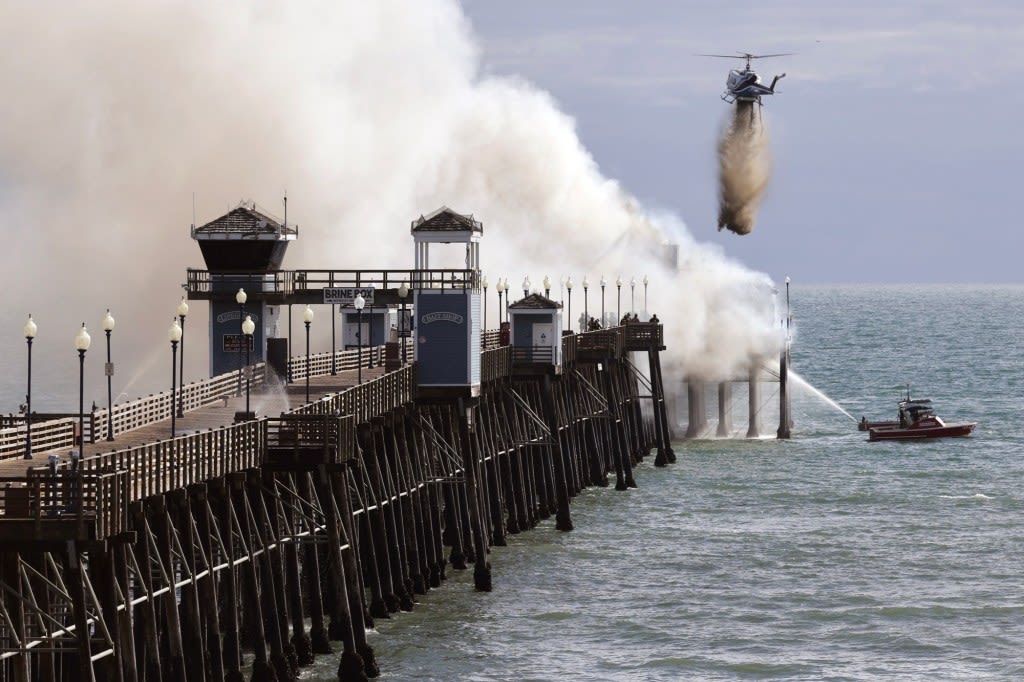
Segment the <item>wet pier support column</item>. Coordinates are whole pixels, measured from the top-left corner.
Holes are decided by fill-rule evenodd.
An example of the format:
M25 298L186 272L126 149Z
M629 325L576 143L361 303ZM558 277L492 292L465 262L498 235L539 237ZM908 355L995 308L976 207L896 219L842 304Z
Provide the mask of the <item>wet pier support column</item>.
M317 473L317 493L324 513L325 533L327 537L327 560L331 578L329 582L330 588L329 599L332 616L329 631L330 638L343 642L343 651L339 662L338 679L357 679L364 671L364 662L357 653L355 634L356 629L362 627L362 612L352 613L345 568L342 557L342 533L341 514L336 503L325 469L321 464Z
M86 585L87 577L81 561L81 554L77 545L74 541L68 541L63 556L67 588L72 601L74 622L76 627L76 643L78 675L76 679L80 682L91 682L95 680L91 657L90 639L88 625L88 607L86 599Z
M126 605L117 618L118 637L121 647L120 655L123 677L126 682L136 682L139 678L139 674L136 655L136 644L134 636L134 610L130 603L131 587L130 576L131 554L131 545L126 541L122 540L115 544L115 578Z
M658 360L656 350L652 348L648 352L648 360L651 389L651 406L654 422L654 437L657 447L657 451L654 463L656 467L664 467L669 463L666 451L667 444L664 437L666 431L664 422L665 418L663 410L664 401L659 379L657 366Z
M412 476L423 485L415 499L418 510L419 535L421 542L422 572L426 589L439 586L444 576L444 562L439 523L438 490L425 442L425 430L418 421L423 418L417 408L410 408L409 416L405 424L405 436L410 448Z
M695 438L704 433L707 427L705 392L705 387L703 382L692 378L687 381L688 407L688 427L686 433L686 438Z
M484 418L485 413L478 402L473 415L473 427L470 433L470 440L473 445L473 457L476 461L477 483L476 489L479 496L480 516L480 521L483 531L483 536L487 542L487 553L494 543L495 529L492 516L493 510L489 503L495 481L491 466L495 461L488 459L487 454L485 433L490 421ZM501 520L501 510L497 517Z
M408 452L400 446L396 431L400 430L402 415L393 412L386 417L387 423L383 434L386 440L386 474L394 492L394 518L396 533L401 549L400 554L404 594L403 610L412 610L414 606L415 583L419 565L419 550L415 523L412 514L412 505L415 489L409 485L406 474L408 459Z
M241 606L239 599L238 577L239 569L234 560L240 558L236 553L237 543L232 540L236 535L237 525L235 519L232 491L240 486L240 474L234 474L225 478L223 485L210 489L214 494L220 530L228 553L228 564L220 574L224 604L222 628L224 633L222 650L226 681L231 682L242 682L244 678L240 670L242 661L239 625L239 617Z
M181 599L180 608L182 613L183 641L186 650L191 654L185 657L189 680L206 681L207 660L204 646L205 638L203 633L204 623L199 598L200 582L209 580L209 574L201 578L197 578L198 574L206 568L202 553L197 557L197 551L202 552L196 534L191 501L189 493L183 490L170 493L177 519L176 524L183 553L184 569L188 571L192 581L181 588ZM196 485L192 494L201 495L205 500L204 486Z
M455 570L464 570L474 558L473 543L468 509L459 476L454 471L457 466L461 472L461 478L463 482L469 474L465 470L464 461L467 455L463 451L454 421L458 421L458 416L452 414L457 411L457 406L444 406L437 409L435 413L436 431L444 441L433 445L435 452L434 461L449 462L444 468L441 491L444 497L443 514L442 542L451 548L448 561ZM463 457L458 463L452 462L451 452L460 453Z
M480 409L480 439L488 486L488 508L491 530L490 542L494 546L506 546L505 500L504 493L507 487L507 459L501 451L498 419L492 395L488 393L482 399Z
M309 666L314 662L311 640L305 629L302 586L299 567L297 522L295 510L281 499L283 491L297 491L295 477L302 475L281 472L269 479L267 486L269 490L274 490L276 494L264 496L265 503L270 505L267 511L269 515L268 526L276 543L275 556L278 565L275 574L275 581L278 587L277 596L280 607L279 626L290 668L297 675L299 667ZM279 477L283 486L273 487ZM288 638L289 626L292 634Z
M671 446L672 428L669 421L668 413L668 398L666 394L659 352L656 348L650 351L650 360L652 383L655 393L653 400L655 413L660 416L660 425L657 437L659 442L658 447L658 456L663 458L669 464L676 462L676 456Z
M518 513L516 522L509 521L509 530L514 533L536 526L538 522L537 509L537 497L534 491L534 472L530 464L527 447L522 444L526 437L524 431L518 405L512 395L512 387L503 388L503 398L505 422L508 429L509 445L508 455L512 468L512 493Z
M116 629L118 609L118 605L113 543L109 543L105 549L91 548L88 557L90 581L95 591L101 611L100 617L109 629L114 644L114 654L103 658L95 662L94 673L98 679L114 682L122 682L124 678L120 665L121 651L125 648L118 639L121 629ZM22 581L16 570L21 560L17 553L11 552L5 558L10 562L5 568L15 578L4 581L7 586L13 586L18 595L13 606L13 613L7 612L13 617L15 630L20 641L25 641ZM26 653L14 658L15 671L12 679L28 681L28 654Z
M732 431L731 409L732 391L732 384L728 381L721 381L718 386L718 425L716 433L717 437L728 437Z
M244 574L240 576L242 585L241 589L246 593L243 598L245 606L243 615L247 642L251 645L253 653L251 681L256 682L268 682L276 677L269 660L265 627L264 603L261 598L258 559L255 555L259 541L252 526L253 513L248 496L249 485L243 473L243 486L234 499L234 513L238 523L238 529L247 549L248 559L243 565Z
M169 595L164 594L161 600L165 607L165 622L168 647L168 658L163 679L175 682L185 682L187 678L179 613L173 589ZM165 496L158 496L152 502L158 559L172 582L174 574L173 529Z
M539 501L540 519L546 519L557 512L552 458L549 440L555 437L551 432L546 439L537 429L536 418L544 412L540 402L539 387L534 381L530 380L517 385L529 408L523 408L521 417L530 427L534 433L526 439L530 441L526 451L530 461Z
M616 485L616 490L623 490L637 486L633 479L627 430L621 396L617 389L617 379L620 374L621 362L614 360L610 360L605 363L603 374L605 391L610 415L611 439L610 443L616 465L617 480Z
M210 679L215 680L227 679L223 656L223 648L224 640L221 629L219 607L221 600L218 590L218 577L222 574L213 572L214 523L207 486L202 486L197 492L192 504L195 513L198 535L196 540L202 548L205 566L210 572L200 580L199 593L201 614L206 626L205 635L207 655L209 661ZM225 599L225 603L232 603Z
M792 424L790 410L790 400L788 390L788 369L790 358L790 350L787 342L780 355L780 365L779 378L780 386L779 395L780 417L779 426L777 432L777 439L789 439L791 436L791 428Z
M319 543L307 543L302 557L302 573L306 583L309 597L309 605L311 625L309 635L313 654L333 654L325 624L321 575ZM297 488L299 496L304 500L313 500L312 492L313 488L310 473L303 473L298 475ZM325 504L321 498L321 508Z
M507 391L501 387L492 402L493 412L501 453L502 480L504 492L506 519L505 527L509 534L517 534L527 527L527 520L524 495L524 485L514 429L514 425L510 421L508 411L510 407Z
M632 370L632 364L629 360L622 362L621 383L621 393L625 402L625 413L628 417L627 422L630 434L630 442L633 462L638 463L649 454L649 441L646 437L637 381Z
M382 592L380 597L383 602L383 612L379 603L371 604L371 616L376 617L386 617L400 609L400 602L396 589L397 582L392 570L393 564L390 555L398 549L389 545L386 516L388 507L387 499L388 495L379 472L377 444L372 427L368 424L360 424L358 429L363 455L362 459L363 465L358 473L362 473L364 494L364 515L368 523L368 541L374 546L373 555L376 560L375 569Z
M355 479L355 474L349 466L348 470L333 472L330 476L330 486L333 492L333 508L339 520L338 530L342 547L348 546L340 554L343 570L342 580L346 586L349 607L348 611L357 654L362 659L363 669L367 677L377 677L379 673L374 651L366 639L367 622L369 619L363 591L365 578L360 572L353 510L349 494L350 482Z
M750 370L748 382L748 403L749 425L747 433L747 438L756 438L760 437L760 423L759 414L760 392L760 385L758 381L758 371L756 366L752 366Z
M633 463L639 461L635 444L638 440L635 435L636 429L631 422L631 416L633 412L633 406L630 396L630 384L633 379L627 361L623 360L616 360L611 363L614 371L612 375L617 404L618 414L622 432L623 462L627 487L632 488L637 487L633 474Z
M272 474L264 472L261 477L254 475L251 479L250 497L257 520L254 529L263 550L260 563L263 577L261 594L265 602L266 628L271 650L271 661L280 680L296 679L298 672L293 648L288 640L288 616L284 585L284 565L281 538L278 526L268 510L267 503L276 504L276 484Z
M141 674L144 679L161 680L161 672L164 668L159 645L159 635L156 597L150 597L138 605L138 615L136 639L138 643L137 658L141 660ZM156 559L153 555L152 548L151 531L142 502L132 504L133 527L137 530L134 552L139 566L153 566ZM153 596L158 586L154 584L154 570L144 571L137 578L139 591Z
M380 574L381 561L378 559L370 507L375 504L373 491L369 486L361 463L346 475L352 479L359 506L358 520L355 519L349 537L353 542L358 537L359 550L356 556L363 584L370 590L370 600L364 618L366 627L373 627L374 619L391 617L384 596L384 583ZM340 619L339 612L331 609L331 622L328 628L332 640L339 639L335 634L341 626L334 623ZM332 564L330 575L332 579L340 579L340 575ZM348 483L334 481L334 487Z
M471 441L472 437L471 430L475 428L476 407L468 401L460 399L457 404L458 413L459 445L463 456L462 461L464 469L466 501L469 512L469 521L475 547L474 578L475 588L480 591L491 591L492 587L490 564L487 560L488 546L484 530L483 516L479 500L479 468Z
M589 467L591 484L601 487L607 487L609 484L606 460L602 453L601 422L606 420L606 416L602 414L595 414L585 419L585 446Z
M407 549L405 544L404 521L402 515L401 501L394 474L394 461L390 450L391 440L387 435L383 416L373 420L372 431L375 457L370 459L376 467L373 473L376 477L378 488L381 492L381 510L384 523L386 543L389 549L389 559L393 593L396 599L397 610L410 611L414 608L411 593L411 581L408 574Z
M551 443L550 452L554 470L555 499L556 509L556 530L571 531L573 527L569 509L569 486L567 474L566 450L562 446L562 440L554 397L555 388L552 384L550 376L544 375L541 393L543 408L543 416L550 433Z
M189 492L181 491L170 494L174 507L179 539L182 548L184 565L193 580L181 588L182 636L185 649L189 654L184 657L189 680L206 680L207 661L203 658L209 652L204 645L206 640L204 636L205 624L199 594L202 584L210 580L209 572L203 579L197 579L198 574L207 567L202 555L196 556L200 546L195 530L196 521L193 515L193 496L200 498L203 504L206 504L205 486L200 484L190 488Z
M575 481L576 495L589 485L589 463L586 450L586 435L587 421L581 403L583 389L577 375L571 374L569 380L568 388L564 393L564 417L569 427Z
M389 436L392 440L394 475L398 487L403 493L399 501L404 528L404 538L408 576L407 590L411 594L424 594L427 590L425 572L423 529L420 502L423 490L418 484L418 478L414 472L415 451L413 445L407 438L407 424L409 417L406 409L399 408L391 416L392 421Z

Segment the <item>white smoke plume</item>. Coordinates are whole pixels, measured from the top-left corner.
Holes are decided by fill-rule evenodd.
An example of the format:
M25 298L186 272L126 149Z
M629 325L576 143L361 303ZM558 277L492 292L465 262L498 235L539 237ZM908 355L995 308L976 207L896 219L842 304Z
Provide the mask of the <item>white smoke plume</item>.
M760 106L750 102L736 102L730 122L723 127L718 147L720 199L718 230L725 228L740 235L747 235L753 230L759 205L769 182L771 170L769 139Z
M599 302L598 279L649 275L648 308L667 324L668 346L688 372L711 377L740 373L750 356L774 344L761 307L771 283L692 239L678 219L651 216L614 181L604 177L574 131L574 121L554 105L550 96L517 79L483 76L469 24L456 0L378 0L374 2L192 1L132 3L71 0L55 10L44 3L6 3L0 6L0 37L10 58L0 62L0 84L7 95L5 124L0 130L0 197L13 247L0 258L8 280L29 283L4 321L17 330L29 312L38 320L35 356L59 358L59 375L78 378L72 338L84 319L101 349L100 319L108 306L118 320L113 340L118 364L114 393L162 390L166 337L188 267L205 267L188 225L204 224L250 197L281 218L280 199L288 193L288 220L301 230L284 263L285 268L411 268L410 220L444 205L484 222L482 265L492 281L506 275L514 293L526 273L538 287L544 275L574 277L573 315L583 311L582 275L590 275L589 310L594 315ZM187 325L186 380L206 375L206 305L194 302ZM683 270L662 263L663 243L679 242ZM91 398L99 399L103 365L98 357L89 366ZM20 334L0 337L2 351L19 354ZM616 290L608 290L607 307L614 311ZM621 292L624 307L638 292ZM497 320L493 288L490 327Z

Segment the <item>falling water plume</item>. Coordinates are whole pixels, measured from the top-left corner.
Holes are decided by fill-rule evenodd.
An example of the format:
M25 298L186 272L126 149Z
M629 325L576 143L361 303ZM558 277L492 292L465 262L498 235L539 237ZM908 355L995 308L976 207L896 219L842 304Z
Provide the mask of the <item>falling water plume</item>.
M835 401L813 386L790 368L788 371L789 378L807 390L827 404L839 411L856 423L857 419Z
M759 204L770 179L771 168L767 129L764 124L763 113L750 102L736 102L731 122L724 128L718 145L720 200L718 229L726 228L739 235L749 234L753 229Z

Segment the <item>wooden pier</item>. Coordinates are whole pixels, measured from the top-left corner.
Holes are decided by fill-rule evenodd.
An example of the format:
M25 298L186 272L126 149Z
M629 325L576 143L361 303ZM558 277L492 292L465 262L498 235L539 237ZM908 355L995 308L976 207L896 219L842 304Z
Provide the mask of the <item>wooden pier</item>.
M378 663L365 635L374 620L415 608L416 596L441 585L449 570L472 569L477 590L493 589L492 548L552 516L557 529L572 530L570 501L586 486L635 487L634 465L655 450L657 466L673 462L659 354L664 348L660 324L640 323L561 337L561 370L514 356L493 331L483 333L480 395L446 399L418 391L416 364L396 364L393 346L386 372L363 351L361 368L353 351L290 358L290 383L279 384L262 363L242 382L234 371L184 387L184 414L170 431L176 401L169 392L91 414L81 458L71 459L75 419L33 425L33 458L26 461L16 425L4 429L0 469L0 680L174 680L292 680L319 655L338 660L338 680L360 680L378 676ZM245 382L255 419L245 418ZM109 421L115 440L104 441Z

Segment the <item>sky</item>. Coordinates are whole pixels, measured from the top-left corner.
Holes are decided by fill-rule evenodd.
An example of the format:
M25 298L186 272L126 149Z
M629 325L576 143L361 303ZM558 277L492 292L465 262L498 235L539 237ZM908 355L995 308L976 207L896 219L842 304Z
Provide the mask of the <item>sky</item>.
M791 0L780 2L684 2L593 0L570 2L467 0L464 5L479 40L486 73L516 74L546 90L575 121L578 134L605 174L618 180L647 206L662 207L681 217L696 239L720 245L731 256L780 282L789 274L795 283L1021 283L1018 253L1024 243L1013 201L1019 194L1024 143L1019 118L1024 97L1018 83L1024 61L1024 5L1012 2L879 2L840 3ZM717 179L715 145L729 106L719 99L731 61L696 54L796 53L753 63L765 82L785 71L776 96L763 100L773 172L753 233L743 236L717 230Z
M101 350L100 322L107 307L114 315L115 394L134 397L166 384L167 329L178 305L187 268L205 268L190 231L249 199L279 219L288 195L288 220L300 228L283 266L290 269L411 268L410 221L445 205L483 221L482 267L492 283L503 277L517 293L524 278L575 278L574 314L579 315L583 276L591 280L590 313L596 312L599 278L609 278L607 308L619 311L629 298L613 303L611 282L651 277L649 312L659 312L671 343L668 372L711 378L742 374L751 357L775 354L780 334L771 295L789 275L795 284L903 282L1018 282L1015 165L1024 145L1016 121L1024 12L1011 4L929 2L900 8L873 1L842 8L808 1L738 4L711 2L497 2L448 0L149 2L68 0L56 14L40 3L0 4L0 39L16 58L0 62L0 85L8 96L0 129L0 203L10 247L0 252L0 267L18 291L4 308L0 353L14 369L4 371L3 395L22 395L23 323L30 312L39 326L33 355L42 362L34 396L66 397L56 382L78 377L72 340L84 320ZM796 53L755 63L764 76L788 73L762 111L774 171L750 235L716 230L718 190L715 149L730 107L718 98L732 60L694 56L734 51ZM206 305L194 301L186 330L186 378L206 375ZM321 309L313 328L313 352L328 350L329 326ZM86 368L89 386L101 386L103 365L92 350ZM493 284L489 326L496 324Z

